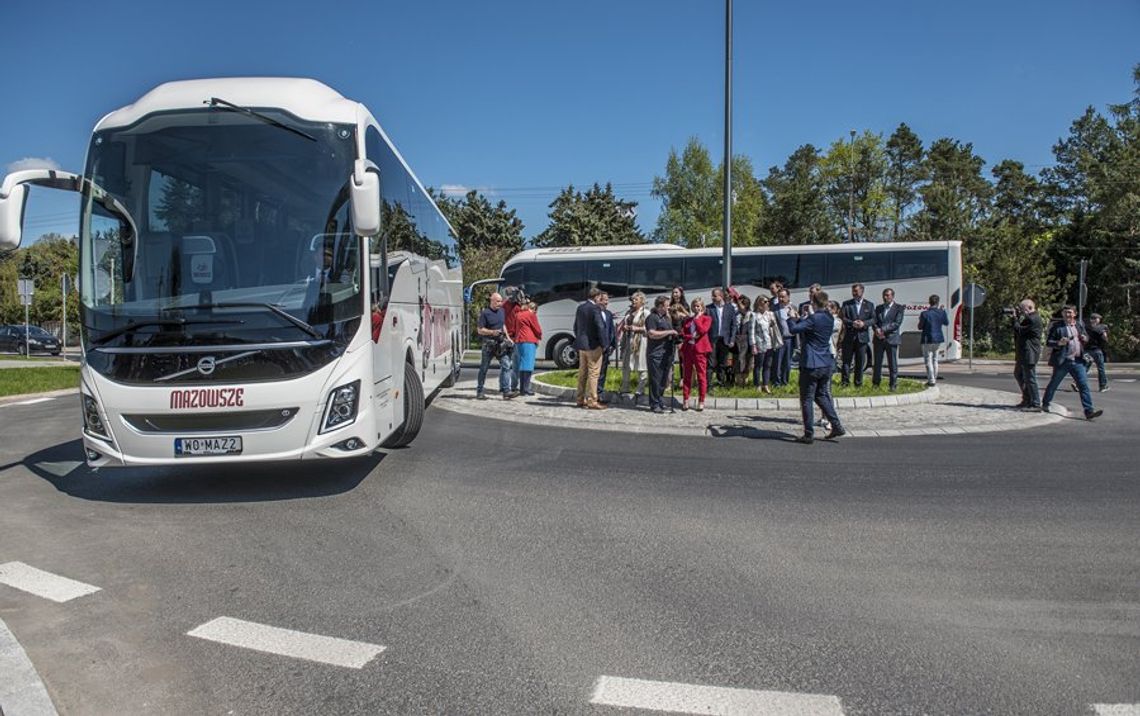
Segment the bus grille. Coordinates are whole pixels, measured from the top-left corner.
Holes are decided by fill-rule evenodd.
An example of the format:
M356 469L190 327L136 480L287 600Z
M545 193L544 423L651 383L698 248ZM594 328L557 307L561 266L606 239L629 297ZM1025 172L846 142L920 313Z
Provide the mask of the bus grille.
M154 433L211 433L225 431L269 430L278 428L289 422L298 412L298 407L248 411L221 414L217 413L176 414L126 414L122 416L125 422L139 432Z

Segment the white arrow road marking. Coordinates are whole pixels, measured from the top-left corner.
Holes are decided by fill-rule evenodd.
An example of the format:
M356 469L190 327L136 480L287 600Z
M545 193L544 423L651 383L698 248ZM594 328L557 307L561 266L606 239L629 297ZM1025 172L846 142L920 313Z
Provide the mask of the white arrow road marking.
M628 708L719 716L763 715L768 716L842 716L843 712L839 698L834 696L774 691L765 691L603 676L598 679L590 702L594 704Z
M386 648L384 646L307 633L226 617L219 617L188 632L189 636L248 649L349 668L360 669Z
M47 572L20 562L8 562L0 566L0 583L59 603L64 602L99 591L98 587Z

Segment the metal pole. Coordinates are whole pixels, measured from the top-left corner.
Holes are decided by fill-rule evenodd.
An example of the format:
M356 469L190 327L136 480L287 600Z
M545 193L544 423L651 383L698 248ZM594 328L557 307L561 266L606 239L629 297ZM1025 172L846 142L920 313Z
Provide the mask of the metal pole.
M854 142L856 131L853 129L849 130L851 140L849 146L849 154L848 165L849 175L848 179L849 185L849 204L848 227L848 243L853 242L854 230L854 204L853 200L854 178L853 166L854 152Z
M726 0L725 81L725 111L724 180L723 274L723 286L726 288L732 285L731 256L732 236L731 238L732 174L731 162L732 158L732 49L733 19L732 0Z
M29 305L31 300L30 295L25 304L25 325L24 323L25 331L25 357L30 357L30 347L29 324Z
M67 321L66 318L67 278L67 273L61 274L61 317L62 321L61 338L61 355L66 356Z
M969 342L969 355L968 368L972 373L972 365L974 350L974 340L973 336L974 320L974 302L972 299L970 309L970 319Z
M1083 308L1087 294L1086 283L1086 273L1088 260L1081 259L1079 268L1078 305L1078 320L1083 321Z

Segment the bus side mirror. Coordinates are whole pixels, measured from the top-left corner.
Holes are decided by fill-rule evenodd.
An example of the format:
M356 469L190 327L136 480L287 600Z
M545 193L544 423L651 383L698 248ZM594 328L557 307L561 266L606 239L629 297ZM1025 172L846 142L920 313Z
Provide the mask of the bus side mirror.
M351 210L355 233L365 237L379 235L381 228L381 214L380 179L376 165L370 161L358 159L355 163L353 175L350 182L351 188Z
M13 187L6 196L0 194L0 252L15 250L20 246L21 240L23 218L27 196L27 187L21 184Z

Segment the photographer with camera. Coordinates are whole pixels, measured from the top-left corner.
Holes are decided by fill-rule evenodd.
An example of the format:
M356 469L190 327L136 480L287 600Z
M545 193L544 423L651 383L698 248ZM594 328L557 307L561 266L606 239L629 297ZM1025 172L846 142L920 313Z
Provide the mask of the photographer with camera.
M1036 374L1036 367L1041 354L1041 341L1043 329L1043 322L1032 299L1025 298L1016 306L1006 311L1013 318L1013 329L1015 340L1015 363L1014 376L1022 393L1022 400L1016 407L1034 411L1041 411L1041 400Z
M509 378L510 392L518 395L521 391L520 371L519 366L521 357L518 350L517 336L519 329L517 315L521 307L529 304L529 299L521 286L507 286L502 289L504 320L504 328L507 336L516 339L511 355L511 369Z
M1089 340L1089 334L1083 322L1077 320L1075 306L1065 306L1062 312L1062 322L1050 328L1047 345L1053 349L1049 359L1049 364L1053 369L1053 374L1045 392L1042 409L1047 411L1055 395L1057 388L1068 374L1077 384L1084 413L1087 420L1092 420L1102 415L1103 411L1094 407L1087 379L1087 369L1091 361L1086 351Z
M505 327L505 315L502 296L497 292L491 294L488 306L481 311L477 323L477 332L481 339L481 360L477 380L477 399L483 400L487 398L484 389L486 375L492 359L498 359L500 372L499 378L500 392L506 401L519 395L511 391L511 378L513 371L513 359L514 344Z
M679 333L673 326L669 313L668 299L664 296L659 296L655 299L654 308L644 322L646 341L646 359L649 375L649 394L651 411L655 413L664 413L663 399L666 387L670 383L673 370L675 346L679 343Z

